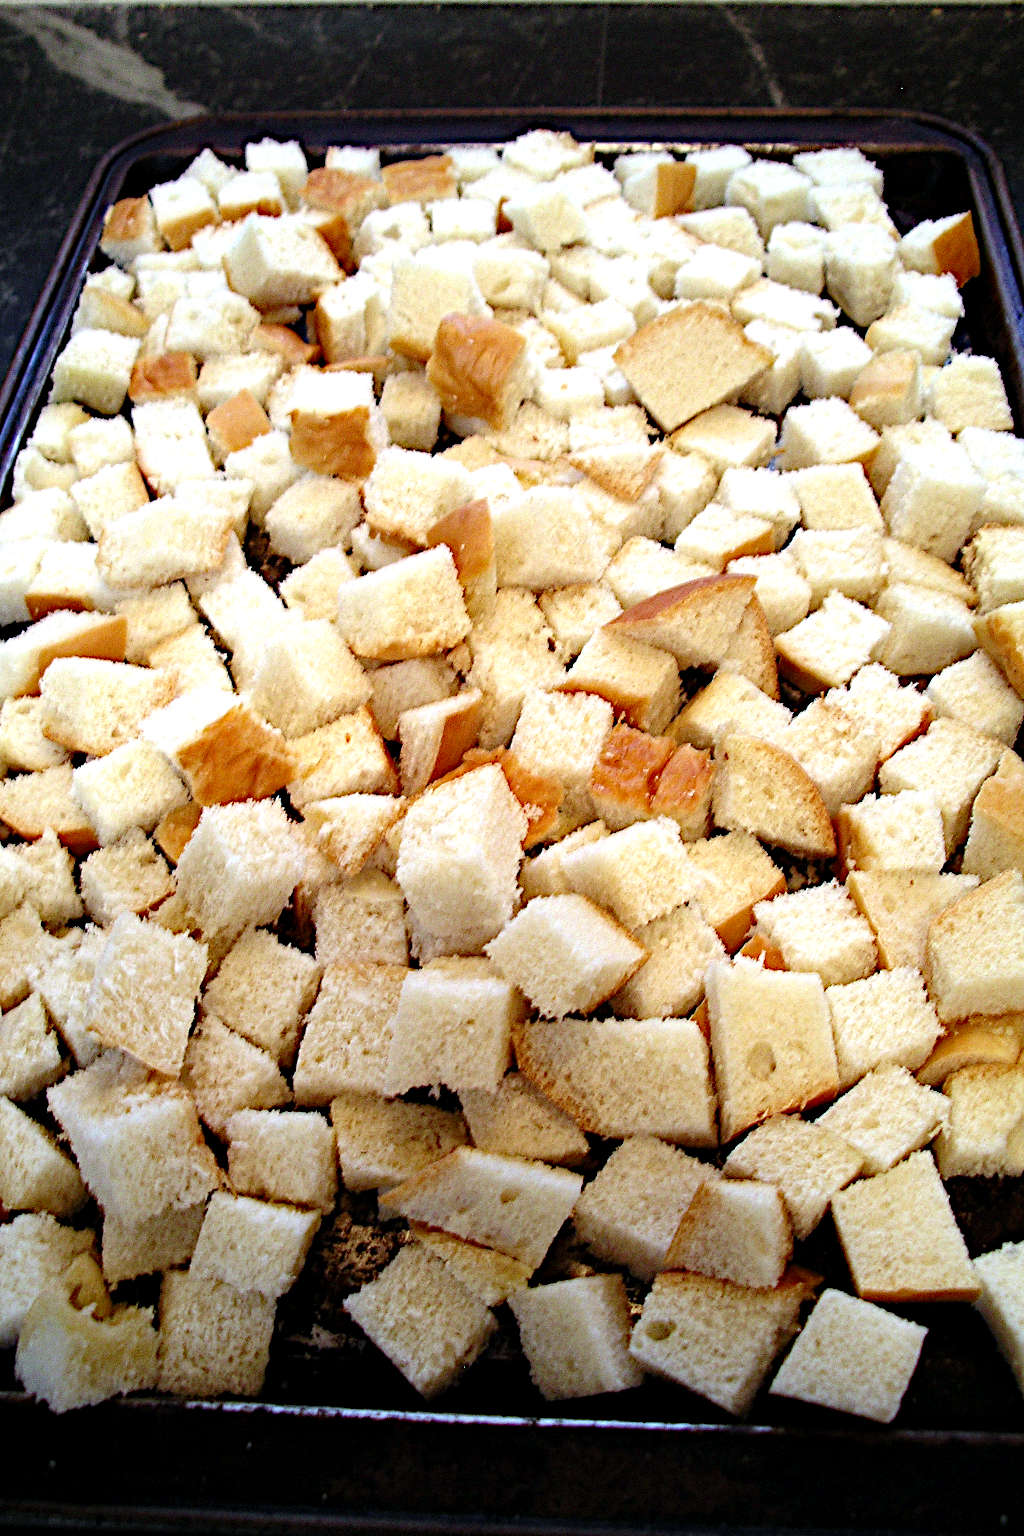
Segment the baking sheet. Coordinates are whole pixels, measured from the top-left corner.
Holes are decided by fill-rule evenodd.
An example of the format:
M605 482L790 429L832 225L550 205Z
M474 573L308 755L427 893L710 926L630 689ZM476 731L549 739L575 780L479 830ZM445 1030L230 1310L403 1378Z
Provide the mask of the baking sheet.
M899 1309L929 1327L928 1340L895 1428L884 1429L762 1394L743 1425L678 1387L652 1379L634 1393L544 1408L507 1330L459 1386L429 1408L360 1334L341 1328L331 1282L331 1223L325 1222L316 1254L295 1292L285 1299L263 1399L257 1405L133 1399L55 1419L16 1391L6 1357L0 1364L0 1428L27 1448L5 1468L0 1524L107 1519L150 1527L159 1510L177 1508L208 1529L254 1515L316 1526L325 1515L360 1528L469 1530L675 1527L679 1523L979 1531L998 1528L1011 1503L1011 1467L1024 1450L1024 1402L980 1318L963 1304ZM500 142L539 125L569 130L610 155L630 147L742 142L759 155L829 145L857 145L884 168L886 201L900 227L971 207L982 252L982 274L964 289L966 313L954 343L998 358L1020 432L1024 421L1024 259L1002 173L983 143L941 119L895 115L548 111L522 113L292 115L199 119L140 135L111 152L93 175L0 393L0 481L6 502L12 463L45 398L53 361L64 343L82 280L93 265L103 213L110 202L176 176L205 144L229 160L253 137L299 138L313 163L331 143L379 143L391 159L457 142ZM972 1254L1024 1236L1024 1181L957 1180L947 1187ZM846 1267L827 1219L800 1254L828 1280L850 1288Z

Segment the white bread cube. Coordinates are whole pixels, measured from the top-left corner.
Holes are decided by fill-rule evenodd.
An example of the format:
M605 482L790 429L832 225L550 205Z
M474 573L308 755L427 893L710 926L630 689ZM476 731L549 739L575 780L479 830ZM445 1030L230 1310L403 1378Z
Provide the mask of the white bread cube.
M404 820L396 874L416 923L453 951L472 954L501 929L514 911L526 818L498 765L488 764L444 783L430 787L411 804Z
M824 287L824 233L818 226L802 220L790 220L774 225L767 243L764 268L765 274L773 281L819 295Z
M593 803L590 791L591 774L612 727L613 707L605 700L590 694L531 689L526 693L510 747L517 760L529 770L555 780L563 790L558 828L567 831L593 818Z
M1024 1380L1024 1357L1022 1353L1022 1327L1020 1293L1021 1274L1024 1267L1024 1244L1009 1242L974 1259L974 1267L982 1290L975 1304L992 1333L1018 1384Z
M939 872L945 864L947 855L940 806L930 794L921 790L902 790L892 794L864 795L858 802L841 806L838 812L837 831L842 855L846 869L873 870L901 869Z
M343 1187L354 1192L391 1189L468 1141L465 1122L459 1113L434 1106L347 1089L336 1094L330 1101L330 1115Z
M762 237L766 238L777 223L805 218L807 214L807 200L811 183L805 175L791 165L762 158L754 160L734 172L726 186L725 203L747 208L756 220Z
M877 654L878 662L898 675L912 677L940 671L970 654L977 644L971 608L957 596L916 582L890 579L875 601L875 613L889 625L889 630ZM890 561L890 578L893 573Z
M67 1136L84 1180L104 1211L132 1224L171 1208L182 1210L201 1202L220 1181L215 1161L202 1136L194 1103L184 1087L150 1072L118 1051L103 1052L90 1066L48 1089L48 1105Z
M34 991L21 1003L0 1016L0 1093L15 1101L28 1100L57 1080L65 1070L57 1035L50 1025L40 995Z
M369 868L348 880L325 885L316 892L313 909L317 961L324 966L338 960L362 959L405 965L408 960L408 943L406 934L404 901L400 887L380 870Z
M15 1345L26 1314L37 1295L54 1285L77 1256L91 1251L94 1240L91 1232L64 1225L47 1213L26 1213L12 1218L0 1228L0 1343L5 1349Z
M291 1288L300 1274L320 1220L318 1212L217 1190L209 1201L188 1270L197 1279L221 1281L242 1292L252 1292L275 1300Z
M470 622L451 551L446 544L414 554L342 585L338 594L338 627L355 654L381 662L431 655L453 646L468 635Z
M224 265L231 287L263 311L291 304L307 304L315 301L323 290L341 278L341 271L329 246L309 224L294 216L275 217L252 213L243 221L237 237L225 254Z
M1024 928L1024 880L1018 870L1007 870L967 892L933 919L928 931L925 960L926 980L940 1020L945 1023L977 1013L995 1014L1019 1008L1024 989L1024 967L1019 959L1023 952L1019 941Z
M588 1158L590 1147L588 1139L572 1118L545 1096L521 1072L506 1073L494 1093L476 1089L467 1090L461 1095L463 1111L473 1144L482 1150L567 1166L576 1166Z
M471 1090L496 1091L510 1062L512 1023L521 1011L521 1002L510 984L495 974L490 964L482 958L456 956L431 963L406 975L393 1021L386 1079L388 1094L401 1094L415 1087L444 1086L460 1094Z
M823 1291L795 1343L768 1389L773 1395L793 1398L886 1424L894 1420L914 1371L928 1330L921 1325L895 1315L874 1304L830 1288Z
M917 1081L906 1068L893 1063L887 1063L871 1070L826 1110L816 1123L841 1137L862 1154L865 1173L872 1175L883 1172L911 1153L921 1149L944 1131L950 1119L950 1105L943 1095Z
M332 1127L324 1115L286 1110L241 1109L233 1114L227 1124L228 1172L232 1187L240 1194L326 1212L334 1206L337 1182L337 1161Z
M952 357L931 378L928 389L928 400L932 414L955 434L968 427L1000 431L1013 431L1013 418L999 366L995 358L970 354L960 354Z
M437 392L425 375L410 371L388 375L381 391L380 405L387 427L390 441L401 448L428 452L434 447L440 426L441 402Z
M320 979L320 967L311 955L284 943L266 929L254 927L243 932L222 959L212 979L202 989L202 1007L286 1065L293 1060L305 1015L313 1002Z
M842 1085L847 1088L869 1071L884 1064L896 1064L913 1071L925 1062L941 1033L939 1019L918 971L908 966L896 966L849 982L833 984L825 990Z
M806 396L811 399L837 395L849 400L854 383L872 356L871 350L858 334L849 326L839 326L829 331L804 333L800 343L801 385Z
M301 737L360 709L370 699L372 688L370 677L329 620L298 619L271 632L247 676L246 697L258 714L289 739Z
M827 1211L831 1197L863 1171L863 1156L839 1136L821 1125L821 1119L811 1122L794 1115L775 1115L749 1131L730 1153L722 1169L726 1177L754 1179L776 1185L783 1195L796 1238L802 1239L812 1232Z
M977 595L979 613L984 614L999 606L1024 600L1024 528L993 525L982 525L963 548L964 571Z
M572 1210L584 1182L581 1175L561 1168L464 1147L452 1151L380 1196L380 1208L440 1228L471 1241L497 1248L535 1269L539 1265Z
M710 963L706 976L711 1046L719 1098L722 1139L729 1142L740 1132L773 1115L814 1104L834 1095L840 1083L824 991L820 978L812 973L767 970L756 961L741 957L732 962L720 960Z
M454 313L479 316L487 315L489 310L475 278L471 257L453 257L442 250L433 249L424 253L402 256L395 264L386 319L386 332L390 347L396 352L425 363L434 349L438 327L445 316Z
M118 915L96 960L85 1022L107 1046L123 1049L145 1065L174 1079L180 1072L207 963L207 948L187 934L175 934L129 912Z
M274 1059L267 1053L226 1026L212 1015L206 1014L189 1039L181 1079L190 1091L201 1119L217 1137L226 1138L228 1121L237 1110L245 1108L274 1108L291 1101L291 1092Z
M900 351L914 351L919 354L922 364L941 366L950 356L952 338L956 325L955 317L940 314L911 302L896 305L869 325L865 338L875 352Z
M35 1297L22 1323L15 1360L15 1371L24 1388L56 1413L92 1404L120 1394L152 1388L157 1380L157 1336L151 1309L124 1305L112 1307L94 1259L84 1254L74 1259L64 1277ZM95 1288L95 1300L85 1301Z
M878 443L878 434L841 398L831 397L789 407L783 419L780 440L779 466L788 471L823 463L836 464L869 461Z
M633 1331L630 1350L644 1369L673 1380L739 1418L748 1412L778 1353L797 1330L799 1311L810 1292L805 1278L795 1272L774 1289L755 1289L710 1277L669 1270L657 1276Z
M977 651L937 672L926 686L925 693L936 714L960 720L977 731L996 737L1011 747L1024 720L1024 702L1005 680L1001 672L984 651Z
M302 876L304 860L292 825L276 801L267 800L206 807L177 865L177 891L205 935L231 939L247 927L275 922Z
M1024 785L1009 780L998 771L983 783L973 803L970 827L961 866L965 873L976 875L983 879L994 877L1007 867L1024 871L1024 857L1022 853L1022 811L1024 807Z
M125 742L107 754L82 763L72 772L72 793L90 821L102 846L112 844L135 827L150 832L164 816L188 803L188 793L179 776L161 752L144 740Z
M123 911L143 916L156 907L174 892L174 881L167 863L141 829L133 828L118 841L95 851L81 863L79 873L82 901L88 915L99 925L109 928Z
M919 222L900 241L900 255L905 267L919 272L930 273L950 272L960 287L979 270L980 258L971 212L963 212Z
M509 1299L533 1382L547 1400L584 1397L636 1388L644 1375L629 1353L630 1313L624 1284L620 1275L587 1276L516 1290Z
M325 1105L345 1089L374 1093L383 1093L391 1024L408 966L396 963L341 960L325 965L319 993L306 1018L292 1080L295 1098L298 1105Z
M196 1398L210 1398L225 1394L254 1397L262 1389L274 1326L276 1302L255 1292L242 1292L215 1279L202 1279L185 1270L168 1269L162 1279L159 1310L159 1374L157 1384L161 1391Z
M56 1216L71 1216L86 1202L86 1187L74 1162L61 1150L53 1136L7 1097L0 1097L0 1199L8 1211L46 1212Z
M968 832L971 806L982 783L995 769L1005 748L1004 743L950 717L940 717L929 726L926 732L898 750L880 767L878 783L883 794L909 789L923 790L935 799L941 809L947 852L951 852L962 843Z
M513 1027L513 1041L520 1070L586 1131L609 1137L648 1134L694 1146L715 1144L714 1105L711 1091L706 1042L692 1019L594 1020L563 1018L557 1021L527 1020Z
M848 395L850 403L860 416L878 431L892 425L914 422L922 412L923 398L922 361L916 350L892 350L874 353L858 375Z
M480 1354L496 1324L492 1312L435 1257L420 1244L406 1244L380 1274L344 1301L345 1310L423 1397L430 1399L450 1386Z
M141 738L158 749L177 770L197 804L211 806L248 799L261 801L284 786L296 771L296 757L277 730L266 724L244 700L226 689L220 681L207 681L177 694L169 704L146 715L141 726Z
M871 929L844 888L834 881L783 893L758 903L754 910L757 931L768 943L781 951L787 967L794 972L807 971L818 974L826 986L853 981L869 975L875 968L877 956Z
M472 499L472 482L468 471L456 462L421 452L391 445L380 454L362 490L367 522L382 535L408 540L415 544L425 544L431 526L441 517Z
M882 497L881 508L891 535L952 562L971 531L984 489L983 481L971 464L964 450L957 443L950 443L940 454L935 447L907 445L900 457Z
M981 1291L931 1152L924 1150L913 1153L887 1172L852 1183L833 1197L832 1211L857 1294L867 1300L896 1302L976 1299Z
M855 600L840 593L831 593L825 596L819 608L788 630L776 635L776 644L780 668L802 691L810 693L841 687L877 656L889 633L889 622Z
M111 331L84 327L73 333L54 363L50 398L52 403L75 402L105 416L114 416L124 404L133 368L140 349L138 337L123 336Z
M677 1226L703 1180L716 1178L714 1168L665 1141L647 1134L625 1138L594 1177L584 1187L572 1215L578 1238L600 1259L625 1267L641 1279L650 1280L665 1266L664 1260Z
M642 1018L684 1016L699 1003L704 989L704 976L708 962L723 955L723 946L714 929L701 914L695 903L683 902L668 913L636 928L633 935L648 952L648 958L611 1000L614 1011L620 1016Z
M519 987L536 1010L547 1017L561 1018L572 1012L588 1012L617 991L642 962L647 952L605 911L580 894L540 896L528 902L484 948L505 979Z
M769 1288L779 1283L792 1252L792 1229L783 1196L775 1185L750 1179L718 1179L703 1181L683 1215L666 1256L665 1267L710 1275L745 1285Z
M884 227L872 222L861 221L833 227L825 243L826 290L857 327L864 329L887 312L891 304L893 283L900 268L895 243Z
M574 849L563 861L563 869L570 887L611 912L628 928L633 929L671 911L678 903L682 855L679 828L670 818L663 816L630 825L602 840Z

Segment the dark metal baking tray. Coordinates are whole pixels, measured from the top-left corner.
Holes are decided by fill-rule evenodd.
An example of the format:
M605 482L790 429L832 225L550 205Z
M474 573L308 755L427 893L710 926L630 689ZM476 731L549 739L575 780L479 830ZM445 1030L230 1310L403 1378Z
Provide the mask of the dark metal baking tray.
M895 1428L883 1428L761 1394L748 1421L739 1424L682 1389L651 1380L635 1391L599 1400L545 1406L504 1331L457 1389L428 1406L355 1331L332 1333L338 1317L322 1261L283 1304L264 1395L259 1402L191 1402L139 1396L56 1418L17 1390L8 1359L0 1361L0 1443L8 1448L0 1490L0 1529L317 1530L506 1532L764 1530L984 1532L1017 1525L1017 1470L1024 1455L1024 1401L978 1315L962 1304L900 1309L928 1325L928 1339ZM764 155L829 145L857 145L884 167L887 200L899 226L971 208L982 252L983 273L968 286L956 345L998 358L1019 429L1024 421L1024 255L1002 169L982 141L939 117L899 114L549 110L234 116L198 119L141 134L116 147L96 168L0 390L0 492L6 497L13 462L41 406L110 202L178 174L206 144L230 160L254 137L299 138L314 163L331 143L376 144L393 157L459 142L499 142L539 125L569 130L610 153L631 145L741 143ZM958 1180L948 1187L972 1254L1024 1236L1024 1181ZM828 1280L850 1284L828 1220L801 1255ZM313 1342L311 1320L333 1334L330 1348Z

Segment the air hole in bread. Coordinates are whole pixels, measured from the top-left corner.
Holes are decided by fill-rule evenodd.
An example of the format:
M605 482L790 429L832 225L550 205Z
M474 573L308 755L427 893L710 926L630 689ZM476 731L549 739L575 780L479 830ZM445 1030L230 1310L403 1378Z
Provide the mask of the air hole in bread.
M501 1191L500 1196L500 1203L503 1205L510 1205L516 1201L519 1191L512 1188L508 1188Z
M767 1080L775 1070L777 1065L775 1054L772 1048L767 1042L761 1041L754 1045L747 1054L747 1068L751 1076L763 1080Z
M669 1319L659 1319L655 1318L646 1324L645 1331L650 1339L656 1342L664 1341L671 1336L675 1328L675 1323Z

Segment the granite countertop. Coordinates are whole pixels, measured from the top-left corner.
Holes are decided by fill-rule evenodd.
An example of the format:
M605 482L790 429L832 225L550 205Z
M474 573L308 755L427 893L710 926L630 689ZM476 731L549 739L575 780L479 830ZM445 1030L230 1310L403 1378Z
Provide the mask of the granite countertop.
M0 377L5 370L92 169L103 153L127 135L173 119L225 111L367 108L620 106L895 109L942 114L982 137L1002 160L1018 212L1024 209L1024 141L1016 125L1018 85L1024 66L1024 9L1018 5L559 4L487 5L23 5L9 1L0 10L0 70L6 100L0 150L0 198L6 235L0 247Z
M0 134L0 377L5 372L95 164L113 145L145 128L206 113L391 108L533 108L619 107L878 110L939 114L983 139L1001 160L1018 218L1024 217L1024 145L1017 100L1024 69L1024 7L1016 4L695 4L27 5L0 3L0 64L4 109ZM720 1531L838 1531L996 1532L1018 1442L925 1431L898 1444L868 1427L788 1435L784 1445L714 1423L682 1437L622 1425L614 1435L577 1421L551 1441L531 1421L421 1422L413 1413L389 1425L384 1456L379 1423L239 1404L222 1413L207 1405L150 1404L131 1414L115 1403L58 1421L32 1405L5 1404L0 1393L0 1435L20 1450L8 1456L0 1502L0 1529L290 1531L517 1533ZM465 1469L487 1496L473 1506L459 1490Z

